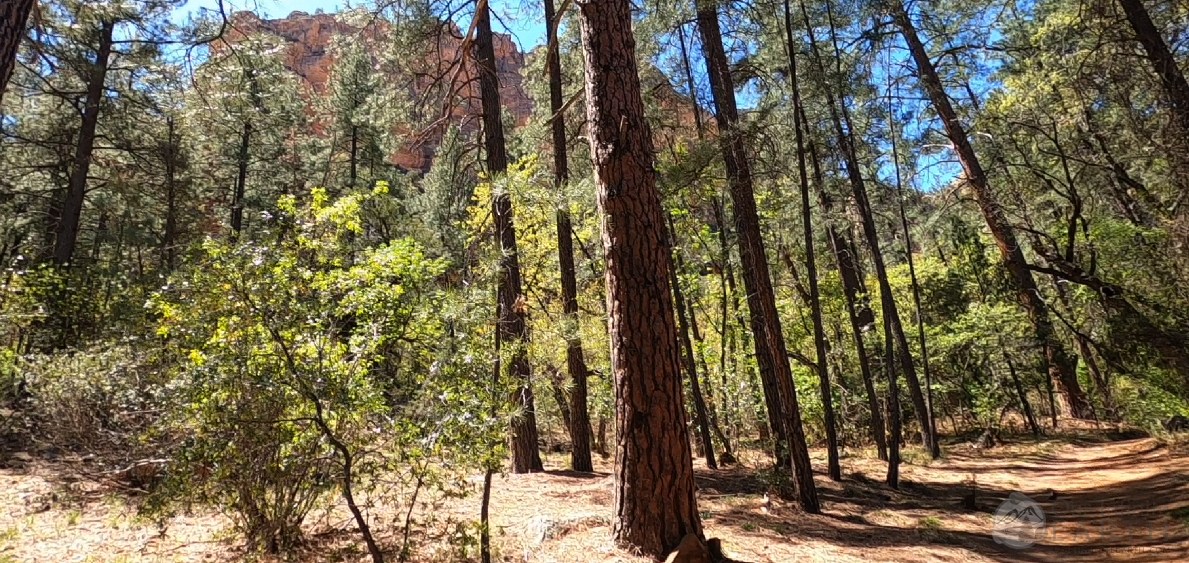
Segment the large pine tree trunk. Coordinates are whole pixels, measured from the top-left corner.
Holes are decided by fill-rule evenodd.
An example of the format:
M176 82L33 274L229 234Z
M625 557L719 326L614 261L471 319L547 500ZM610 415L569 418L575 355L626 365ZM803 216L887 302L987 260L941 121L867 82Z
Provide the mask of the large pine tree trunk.
M1045 305L1018 240L995 195L990 188L986 174L954 109L932 62L904 6L898 0L890 3L892 17L904 37L917 68L920 81L942 121L945 131L957 154L967 182L971 187L978 205L998 247L1005 266L1018 294L1019 301L1026 311L1034 328L1035 339L1042 346L1050 379L1062 398L1060 408L1064 413L1083 418L1091 416L1091 406L1078 381L1074 367L1074 358L1058 341Z
M586 69L585 87L590 145L602 220L602 236L606 257L606 281L617 422L613 537L618 544L656 558L664 557L687 534L703 535L696 500L690 445L686 437L680 374L680 357L668 276L670 265L661 203L656 184L651 133L644 114L632 28L631 6L629 0L598 0L579 3L581 32Z
M71 174L62 207L62 213L56 232L54 251L54 263L58 266L64 266L70 263L75 251L96 135L96 132L113 43L114 23L109 21L102 24L96 56L87 81L87 91Z
M26 23L36 0L5 0L0 3L0 102L2 102L4 92L13 72L20 43L25 34Z
M562 288L563 307L569 329L574 332L567 335L567 366L572 382L569 428L572 442L571 461L572 469L576 471L591 471L590 425L587 401L587 386L588 372L578 331L579 327L576 274L571 221L567 205L564 201L558 208L556 214L559 265ZM561 190L568 178L567 138L564 116L559 114L563 104L560 58L555 25L555 12L553 0L543 0L547 29L549 59L547 64L549 76L552 143L554 152L555 185Z
M760 228L746 146L738 127L739 120L732 77L723 45L716 5L710 0L700 0L696 3L698 25L701 35L715 107L715 116L719 131L719 138L733 206L745 287L747 291L758 364L766 393L773 386L778 392L781 417L787 436L787 443L777 443L777 450L786 450L792 461L799 504L809 513L820 512L799 406L779 317ZM770 410L775 401L769 400Z
M495 235L501 252L499 282L497 293L499 312L497 322L498 343L511 347L508 371L517 380L513 400L521 407L521 414L514 419L511 440L513 473L525 473L542 471L543 467L538 448L538 435L527 351L527 324L511 198L505 191L493 194L492 207ZM483 129L487 171L493 178L507 171L507 156L502 122L498 80L488 3L481 0L477 6L476 21L475 57L479 76Z

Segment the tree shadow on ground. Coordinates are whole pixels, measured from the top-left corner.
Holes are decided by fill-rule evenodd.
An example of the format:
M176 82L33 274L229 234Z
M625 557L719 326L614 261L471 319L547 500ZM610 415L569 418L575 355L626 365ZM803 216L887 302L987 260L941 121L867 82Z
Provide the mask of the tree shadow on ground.
M903 482L900 490L892 490L881 481L856 473L847 474L842 482L834 483L818 475L819 494L825 513L811 516L779 502L769 511L758 510L754 503L728 503L726 509L712 515L719 525L739 527L784 543L790 538L814 539L844 547L868 548L942 545L961 548L973 554L1003 562L1183 561L1189 558L1189 475L1173 467L1155 475L1116 482L1111 485L1070 490L1022 490L1045 512L1046 532L1036 544L1022 550L997 543L992 535L995 510L1015 491L979 484L972 499L970 483ZM1126 454L1085 460L1072 460L1045 453L1018 456L1005 465L1027 486L1028 478L1081 471L1093 472L1132 469L1143 463L1155 463L1162 449L1157 446ZM767 482L753 471L733 469L698 473L698 483L704 494L727 496L759 496L768 490ZM1002 471L993 460L954 455L946 463L957 472L977 468L985 473ZM961 520L967 524L959 527L947 525Z

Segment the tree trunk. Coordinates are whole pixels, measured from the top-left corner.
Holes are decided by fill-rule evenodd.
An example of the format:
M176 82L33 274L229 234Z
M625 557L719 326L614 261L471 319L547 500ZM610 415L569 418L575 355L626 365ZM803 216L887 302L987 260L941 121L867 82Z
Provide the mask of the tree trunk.
M902 438L902 419L896 370L894 338L891 319L885 315L883 322L884 342L884 352L882 362L885 371L888 384L887 415L887 421L890 433L888 447L888 462L886 478L886 483L893 489L899 489L900 466L901 458L900 454Z
M889 3L893 19L902 32L919 73L919 78L942 122L947 136L953 145L963 169L965 179L970 186L991 233L996 242L1007 270L1033 326L1036 340L1041 346L1047 363L1049 377L1062 399L1061 410L1075 417L1089 417L1091 413L1090 405L1077 379L1073 357L1058 341L1044 304L1021 247L995 195L990 189L986 174L952 105L939 76L904 6L898 0Z
M743 317L738 297L739 293L732 263L723 200L715 197L713 208L715 227L718 233L721 255L721 274L724 285L723 294L723 340L736 333L727 324L728 293L730 297L729 303L742 340L740 348L745 350L752 346L748 334L748 327ZM781 445L787 443L787 434L785 425L782 421L782 409L780 394L772 378L761 377L761 386L767 414L767 432L761 427L760 434L761 443L774 439L773 446L774 458L777 468L791 467L792 460L788 449ZM754 346L757 358L768 355L766 340L756 339ZM732 362L732 372L738 371L734 347L729 351ZM748 365L748 377L750 381L755 382L755 372ZM722 389L726 393L726 379L727 370L722 369L724 381ZM732 347L735 343L733 337L730 341Z
M788 443L777 443L777 450L786 449L792 460L799 504L805 512L816 513L820 510L787 351L778 315L763 241L761 236L750 167L745 143L737 127L739 120L735 99L734 86L722 41L716 5L710 0L698 0L696 4L698 26L700 30L715 107L715 114L734 213L743 271L760 374L767 394L773 386L778 392L781 424L785 426Z
M715 399L709 367L703 354L697 352L696 355L701 374L705 375L705 396L710 429L722 444L722 450L716 460L723 465L728 465L736 462L729 438L723 431L715 405ZM701 350L704 341L700 331L694 305L692 300L689 304L689 327L693 340L692 350ZM673 267L679 271L684 267L679 254L675 254L675 262ZM672 226L670 221L670 232L674 232Z
M672 288L678 323L677 329L684 355L685 371L689 381L691 395L695 409L695 423L697 427L702 451L708 468L717 469L708 413L699 381L695 352L691 338L686 305L684 296L677 273L676 244L675 234L672 229L671 216L668 221L669 232L670 253L673 257L669 271L669 277ZM688 315L692 315L694 311L690 310Z
M1160 81L1162 90L1170 103L1172 116L1181 136L1189 135L1189 85L1174 56L1152 20L1142 0L1118 0L1134 32L1136 40L1140 43L1148 57ZM1171 155L1183 168L1186 164L1186 155Z
M515 378L517 387L513 399L521 409L522 413L513 420L511 441L513 473L524 473L544 471L538 448L538 436L529 362L527 356L527 331L525 298L523 294L511 197L507 192L493 193L492 207L495 235L501 253L499 281L497 296L499 311L497 323L502 342L511 345L508 371ZM478 70L482 110L482 118L487 170L492 178L504 174L507 169L507 156L501 114L498 77L496 67L490 13L487 2L479 0L476 10L475 58Z
M631 3L626 0L606 0L579 3L579 17L586 70L585 88L590 146L596 182L606 260L606 284L617 423L613 538L619 545L661 559L689 533L702 537L689 442L686 438L680 375L680 357L668 278L670 263L660 197L657 189L651 133L644 114L632 29Z
M160 253L161 269L166 272L171 272L176 266L177 243L178 233L178 191L177 178L179 159L178 151L180 142L176 132L176 123L170 116L167 120L168 137L163 152L163 158L165 171L166 209L165 221Z
M828 224L827 229L831 250L838 267L843 286L855 348L871 418L870 431L880 460L888 461L885 423L875 387L875 377L872 373L870 358L864 343L865 327L874 323L874 315L865 299L859 297L866 292L852 243L832 224ZM832 199L825 189L825 183L815 142L810 138L808 146L823 213L829 218L833 208ZM807 123L801 107L801 121Z
M565 427L568 435L572 433L572 415L570 406L564 388L560 371L552 365L546 367L551 391L556 402ZM573 440L572 434L570 439Z
M562 202L558 207L556 214L559 267L562 287L563 307L567 324L567 366L572 382L569 428L573 445L571 456L571 468L576 471L592 471L589 429L590 425L587 401L587 388L588 370L585 363L579 328L576 276L571 222L567 202ZM557 31L554 26L555 12L553 0L544 0L549 55L548 64L552 139L554 154L555 185L559 193L568 179L567 139L564 116L559 114L563 105L563 97Z
M874 211L870 203L864 177L859 163L854 132L845 97L837 101L827 79L827 74L805 5L801 0L800 5L803 18L807 27L816 70L823 83L827 105L838 143L842 149L847 175L860 216L862 229L872 254L872 261L880 288L881 312L890 322L888 328L893 336L896 349L894 356L903 371L915 412L920 423L922 443L926 450L933 452L935 439L932 433L933 424L927 418L929 413L916 371L915 366L888 278L880 244L879 234L874 221ZM832 12L829 12L831 41L835 40ZM836 60L841 56L836 43L834 47Z
M78 136L73 164L62 208L62 214L56 232L54 251L54 263L58 266L67 266L71 261L75 251L98 122L113 43L114 22L107 21L102 24L95 60L91 67L81 125Z
M348 187L352 188L356 187L357 180L358 160L358 126L352 126L351 129L349 173L349 178Z
M246 184L249 165L250 152L250 145L252 130L251 120L245 120L243 128L237 158L237 176L231 208L231 226L233 235L237 236L241 233L244 207L244 200L246 196Z
M934 460L940 457L940 446L937 438L936 419L933 410L932 376L929 365L929 357L921 301L920 285L916 274L911 235L904 203L905 195L901 177L897 138L891 103L889 99L889 127L893 158L899 217L905 242L905 252L911 282L922 368L924 375L926 413L922 420L930 425L930 432L932 439L930 455Z
M1005 353L1005 357L1009 370L1009 374L1011 378L1027 422L1033 435L1037 437L1041 436L1041 430L1038 424L1024 388L1019 377L1013 361L1009 355Z
M822 314L814 244L814 238L808 169L806 163L806 151L803 129L807 127L802 118L803 113L799 83L797 76L796 56L789 3L785 0L783 5L786 36L786 46L789 59L789 77L793 97L795 137L802 207L803 238L806 255L806 275L808 279L809 297L813 327L816 358L813 367L819 378L824 421L827 436L828 474L835 481L842 480L839 457L839 447L828 366L827 345Z
M2 102L4 92L13 72L20 44L25 35L26 24L36 0L6 0L0 7L0 102Z

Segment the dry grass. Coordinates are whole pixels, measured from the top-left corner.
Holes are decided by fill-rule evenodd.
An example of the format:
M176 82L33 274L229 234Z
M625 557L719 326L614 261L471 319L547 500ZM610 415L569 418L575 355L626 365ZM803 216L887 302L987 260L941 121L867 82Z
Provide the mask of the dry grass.
M825 514L808 515L779 500L764 502L763 456L744 456L747 464L714 471L698 465L699 501L707 536L721 538L727 555L741 562L842 561L1182 561L1189 551L1189 452L1147 438L1109 442L1087 435L1073 439L1032 441L1023 439L986 451L953 444L944 459L902 468L903 488L895 492L882 484L884 464L862 451L843 458L844 480L836 483L817 476ZM164 530L136 518L134 500L89 481L68 478L70 467L36 461L18 469L0 469L0 561L236 561L246 559L221 516L214 514L183 515ZM609 462L596 459L596 473L580 474L560 470L568 459L557 454L546 457L547 473L498 477L492 501L493 535L499 561L634 563L648 561L610 547L610 519L612 487ZM996 544L990 536L993 510L1013 491L1025 493L1040 503L1048 518L1048 534L1034 547L1019 552ZM479 513L476 495L417 515L428 531L415 538L422 547L410 561L463 561L448 539ZM365 561L365 554L340 511L334 510L310 522L310 545L296 561ZM372 514L385 545L397 549L403 515L377 508ZM962 506L974 486L976 510ZM826 465L818 455L814 466Z

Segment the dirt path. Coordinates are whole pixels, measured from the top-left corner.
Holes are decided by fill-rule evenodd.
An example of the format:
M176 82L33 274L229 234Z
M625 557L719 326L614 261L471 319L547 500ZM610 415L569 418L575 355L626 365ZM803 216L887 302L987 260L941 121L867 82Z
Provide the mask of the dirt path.
M902 491L891 491L882 485L883 462L856 456L843 458L844 480L837 484L817 475L825 514L808 516L779 501L765 502L762 458L745 467L714 471L699 468L699 502L708 536L722 538L726 552L739 562L848 561L1036 561L1189 561L1189 451L1174 451L1148 439L1113 442L1051 441L1003 446L984 452L960 444L947 449L945 460L921 465L904 465ZM238 561L244 557L226 533L226 520L216 515L187 516L172 523L163 535L154 524L140 521L122 497L89 489L35 462L19 469L0 469L0 561ZM557 471L534 475L509 475L497 480L492 506L494 535L499 560L523 562L643 562L609 546L611 494L610 466L601 461L600 472L588 475ZM994 512L1012 492L1026 494L1043 512L1046 525L1040 541L1026 549L1012 549L993 541ZM365 561L351 533L325 533L325 522L311 526L316 546L300 558L305 561ZM478 513L476 497L460 500L432 516L439 521L449 514L466 521ZM430 548L413 561L453 561L447 550ZM399 545L397 529L380 529L386 545ZM561 467L566 459L557 455L547 458L546 466ZM380 510L377 521L393 520Z
M739 562L858 561L1189 561L1189 452L1173 452L1149 439L1114 442L1045 442L995 448L987 452L955 445L944 460L926 465L905 465L902 491L891 491L882 485L883 463L855 457L844 459L845 481L837 484L817 475L825 514L807 516L780 502L764 502L765 485L754 470L699 470L700 505L707 535L722 538L726 552ZM509 476L495 497L493 508L505 530L539 530L542 517L564 523L575 510L605 515L610 507L609 476L596 479L554 474L541 476ZM533 533L521 532L532 561L636 561L602 547L611 528L606 524L587 527L536 546ZM994 542L995 511L1014 491L1028 496L1043 511L1046 522L1043 537L1027 549L1014 549ZM544 497L557 501L525 502Z

